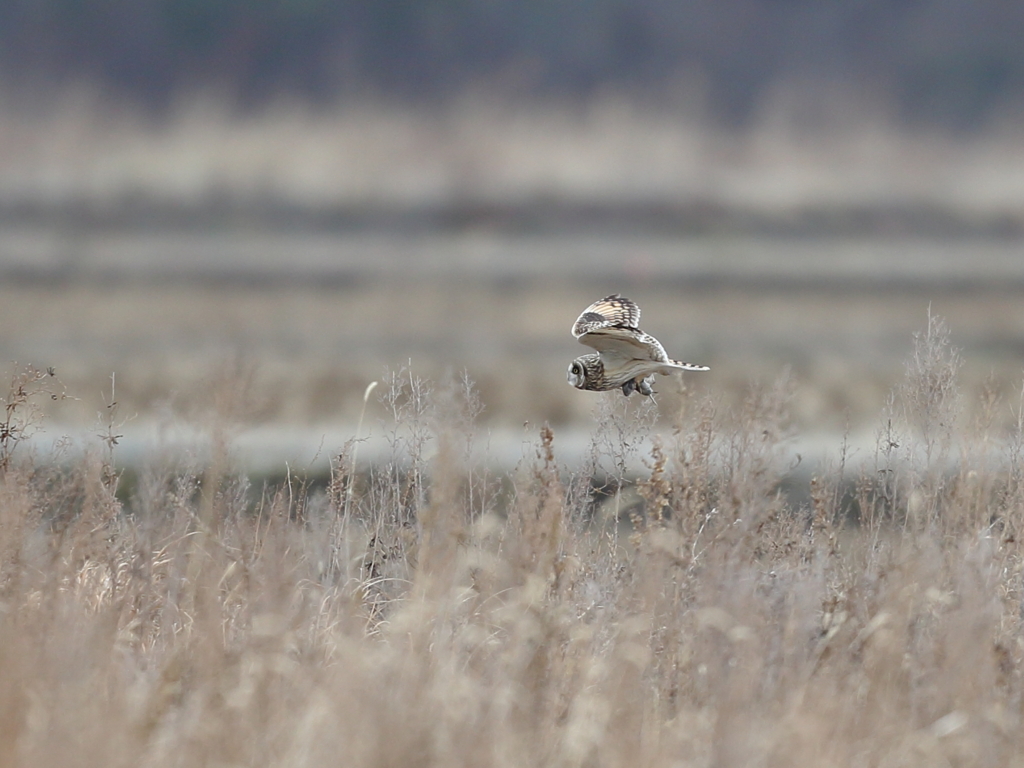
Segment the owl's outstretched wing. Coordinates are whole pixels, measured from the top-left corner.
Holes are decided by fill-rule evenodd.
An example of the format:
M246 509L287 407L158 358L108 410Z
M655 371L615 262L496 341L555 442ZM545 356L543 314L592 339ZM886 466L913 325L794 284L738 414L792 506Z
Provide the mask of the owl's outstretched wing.
M639 325L640 309L632 300L613 294L594 303L585 309L573 326L572 333L578 339L585 334L610 326L637 329Z
M573 326L573 335L582 343L595 349L603 355L628 360L652 360L667 363L668 358L661 344L638 328L640 313L639 307L632 300L613 294L594 303L585 309Z
M669 358L662 344L655 338L639 329L640 308L631 300L615 294L595 302L584 311L573 325L572 334L583 344L595 349L609 362L616 360L642 360L666 364L671 367L685 370L702 371L709 370L706 366L684 363Z

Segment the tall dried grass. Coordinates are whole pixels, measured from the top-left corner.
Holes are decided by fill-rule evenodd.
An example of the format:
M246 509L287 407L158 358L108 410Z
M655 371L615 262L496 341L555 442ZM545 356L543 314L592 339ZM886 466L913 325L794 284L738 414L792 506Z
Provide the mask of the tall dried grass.
M438 387L400 369L381 388L393 424L390 460L356 472L357 441L339 450L330 487L318 492L295 478L277 488L254 489L231 468L229 431L214 427L213 458L205 467L150 467L126 498L106 449L68 466L14 452L0 479L0 765L684 766L1010 765L1021 761L1022 484L1019 431L1006 443L1010 463L994 463L986 446L1002 437L956 422L956 357L942 323L931 319L880 429L874 466L857 473L840 448L834 466L811 481L809 505L795 507L779 490L786 473L788 381L752 389L742 408L728 413L709 399L677 415L673 437L655 445L631 502L626 463L653 417L653 405L611 396L599 400L592 456L577 467L558 463L558 435L544 427L508 478L483 472L472 454L473 421L481 406L468 381ZM31 388L8 399L8 424L23 424L41 390ZM231 398L219 397L213 424L227 424Z

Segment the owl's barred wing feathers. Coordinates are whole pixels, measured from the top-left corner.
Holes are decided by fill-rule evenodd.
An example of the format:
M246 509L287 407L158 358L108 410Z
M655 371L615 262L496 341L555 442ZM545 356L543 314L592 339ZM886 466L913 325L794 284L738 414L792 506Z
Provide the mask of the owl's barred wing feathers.
M632 329L638 329L640 314L640 310L636 303L617 294L613 294L594 303L585 309L573 326L572 333L577 339L586 334L602 328L613 327Z
M630 359L655 360L665 363L669 358L658 342L638 328L640 313L639 307L632 300L613 294L595 302L584 310L573 326L573 335L582 343L595 349L603 354Z

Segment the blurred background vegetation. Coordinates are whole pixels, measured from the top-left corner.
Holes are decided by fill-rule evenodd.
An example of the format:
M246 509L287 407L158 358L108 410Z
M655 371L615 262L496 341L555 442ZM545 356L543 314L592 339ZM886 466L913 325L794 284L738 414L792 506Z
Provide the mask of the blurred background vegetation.
M62 403L59 420L87 424L116 371L118 400L141 423L186 408L227 359L254 367L252 421L306 428L314 453L326 424L345 429L358 418L365 384L408 362L423 376L464 370L480 384L486 420L509 427L542 421L588 430L595 397L567 386L564 370L581 349L567 330L584 305L611 292L625 293L644 307L644 325L677 356L712 365L711 374L663 383L663 410L685 407L689 388L717 393L725 407L741 402L751 379L794 374L794 423L800 431L872 430L929 310L949 320L968 386L1016 398L1024 339L1024 86L1024 6L996 0L561 0L387 0L9 0L0 9L0 360L56 367L81 400Z
M430 103L475 88L496 89L502 96L580 100L610 89L661 101L700 90L711 118L725 126L742 126L753 118L780 83L808 80L827 86L869 92L908 123L966 132L1019 113L1024 105L1023 7L1000 0L831 0L561 0L389 0L371 3L336 0L11 0L0 7L0 59L7 84L24 94L90 78L111 92L162 110L196 87L216 86L244 110L286 95L324 106L367 93Z

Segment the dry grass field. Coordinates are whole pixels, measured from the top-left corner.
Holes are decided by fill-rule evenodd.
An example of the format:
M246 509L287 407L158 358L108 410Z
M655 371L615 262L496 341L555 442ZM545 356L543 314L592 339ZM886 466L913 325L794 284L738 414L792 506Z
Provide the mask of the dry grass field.
M210 458L202 464L181 455L148 465L128 490L116 467L116 439L101 440L84 458L54 463L18 444L42 405L65 393L57 377L24 368L14 379L0 436L0 764L14 766L485 766L1011 766L1023 761L1022 680L1022 430L993 427L1006 402L966 403L960 388L962 361L941 321L933 317L911 346L903 377L878 415L877 450L859 471L847 467L842 442L808 487L809 503L794 508L778 490L789 468L783 447L791 432L792 381L750 386L734 406L700 394L671 416L674 429L642 456L646 468L635 484L622 475L659 416L654 406L615 394L596 396L594 438L585 460L562 462L558 427L534 429L517 468L503 475L479 468L469 450L482 403L471 383L438 384L396 368L369 397L385 415L392 457L355 473L359 441L329 446L334 473L326 490L307 487L299 475L275 486L252 487L233 464L231 433L245 397L237 377L226 375L203 392ZM116 408L110 408L107 437L116 436Z
M581 107L496 105L480 95L432 113L375 103L324 113L284 104L245 116L194 94L160 121L83 88L34 109L0 109L0 489L0 768L8 766L709 766L1023 766L1024 435L1022 394L1021 143L1012 125L967 138L909 134L847 105L816 127L767 109L746 133L716 131L689 112L647 111L610 96ZM712 366L709 373L659 380L657 402L573 390L564 373L581 348L568 331L583 306L614 291L633 297L670 354Z

